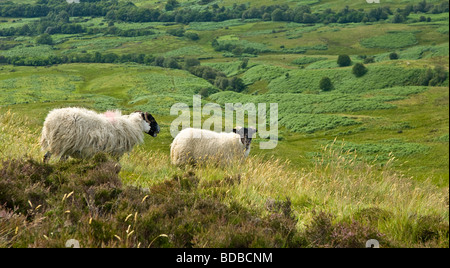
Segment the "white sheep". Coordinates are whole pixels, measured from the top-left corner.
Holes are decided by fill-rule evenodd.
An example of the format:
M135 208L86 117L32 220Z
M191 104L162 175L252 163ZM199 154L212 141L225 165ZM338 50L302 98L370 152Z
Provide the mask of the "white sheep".
M233 133L219 133L207 130L190 128L186 128L177 135L171 145L171 158L172 164L180 166L183 165L190 164L194 165L208 161L214 161L219 163L230 164L233 160L242 159L248 156L250 151L250 146L253 134L256 133L256 129L250 128L237 128L233 130Z
M103 114L99 114L93 111L82 108L64 108L53 110L48 114L44 123L40 142L43 150L47 151L44 157L44 162L47 162L53 154L58 156L63 160L70 156L77 158L90 158L98 152L105 152L119 158L126 152L130 152L135 145L143 142L144 132L154 137L156 137L160 130L159 126L151 114L142 112L135 112L129 115L122 115L120 111L109 111Z

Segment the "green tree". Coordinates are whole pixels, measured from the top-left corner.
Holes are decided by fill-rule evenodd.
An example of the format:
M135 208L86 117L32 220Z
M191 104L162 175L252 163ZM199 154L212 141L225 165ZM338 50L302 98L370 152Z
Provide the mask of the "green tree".
M175 0L169 0L165 6L165 10L167 11L171 11L175 9L175 8L179 6L179 2L178 2Z
M200 61L196 58L187 58L186 57L184 66L186 70L190 69L192 67L200 65Z
M248 66L249 58L243 58L241 64L239 65L239 69L246 69Z
M56 16L56 20L60 23L70 23L70 17L66 10L65 12L64 10L62 11Z
M406 20L405 19L402 14L397 13L397 15L396 13L392 19L392 23L402 23Z
M272 18L270 13L264 13L262 17L262 20L265 21L270 21Z
M180 65L178 63L174 58L170 57L166 58L165 58L163 63L163 67L165 68L176 69L180 69Z
M186 33L185 36L190 39L194 41L199 40L199 35L197 33L189 32L190 33Z
M183 27L178 27L180 28L176 28L167 30L167 33L171 35L179 37L183 37L185 32L185 31Z
M242 92L245 88L246 87L242 79L240 78L234 77L230 79L230 83L233 91L238 92Z
M340 67L344 67L352 65L351 64L351 58L347 55L339 55L337 62L337 63Z
M361 77L365 75L368 71L368 69L361 63L356 63L353 68L352 71L353 74L357 77Z
M29 28L28 24L26 24L22 26L19 31L19 35L23 36L28 35L30 35L31 31L30 26Z
M320 81L319 86L321 90L325 91L329 91L333 89L333 85L331 79L328 77L323 77Z
M273 11L271 17L273 22L274 21L282 21L283 19L283 11L280 9L278 8Z
M51 36L47 33L45 33L37 37L36 42L36 43L40 44L51 45L53 44L53 40Z
M391 60L395 60L399 59L399 55L395 52L393 52L389 54L390 61Z
M429 85L432 86L436 86L440 85L446 81L448 77L448 73L443 66L436 66L433 73L433 78L429 81Z

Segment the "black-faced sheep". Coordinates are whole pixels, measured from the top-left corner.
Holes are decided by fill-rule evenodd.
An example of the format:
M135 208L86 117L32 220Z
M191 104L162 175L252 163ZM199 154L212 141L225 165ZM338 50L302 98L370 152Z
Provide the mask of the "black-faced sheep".
M48 162L51 155L57 155L61 159L65 159L70 156L76 158L89 158L99 152L104 152L119 158L126 152L130 152L135 145L143 142L144 132L155 138L161 129L151 114L142 112L135 112L129 115L122 115L120 111L109 111L103 114L99 114L93 111L82 108L64 108L53 110L48 114L44 123L40 142L43 150L47 151L44 157L44 162Z
M233 133L219 133L207 130L190 128L188 128L181 131L175 138L171 146L171 162L175 165L198 164L207 161L216 161L223 164L228 164L235 160L242 159L248 156L253 135L257 131L252 128L237 128L233 130Z

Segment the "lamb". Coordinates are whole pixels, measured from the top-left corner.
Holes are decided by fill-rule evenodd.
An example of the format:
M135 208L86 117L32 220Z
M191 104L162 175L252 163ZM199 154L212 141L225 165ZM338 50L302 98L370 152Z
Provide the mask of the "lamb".
M40 143L43 150L47 151L44 157L44 162L48 162L50 158L53 154L59 156L62 161L69 157L80 158L89 158L99 152L104 152L110 154L118 159L126 152L130 152L135 145L143 142L144 132L155 138L160 131L160 128L155 119L151 114L138 111L128 115L122 115L120 111L109 111L103 114L99 114L93 111L82 108L64 108L53 110L48 114L44 123Z
M187 128L181 131L175 138L171 146L171 163L178 166L189 164L193 165L203 163L207 161L214 161L223 164L228 164L235 160L243 159L249 155L252 138L253 134L257 132L255 128L243 128L239 127L233 130L233 133L217 133L212 131L192 128Z

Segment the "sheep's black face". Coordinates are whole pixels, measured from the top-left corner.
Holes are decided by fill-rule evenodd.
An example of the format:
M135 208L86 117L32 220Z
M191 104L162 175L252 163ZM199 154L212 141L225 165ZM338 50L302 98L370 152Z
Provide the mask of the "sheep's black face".
M253 128L235 128L237 129L233 129L233 132L240 135L242 144L245 146L245 147L247 151L250 147L253 135L254 134L258 131L257 130Z
M153 137L157 137L160 131L160 128L154 117L149 113L145 112L146 113L142 113L143 119L149 124L150 128L150 130L146 133Z

